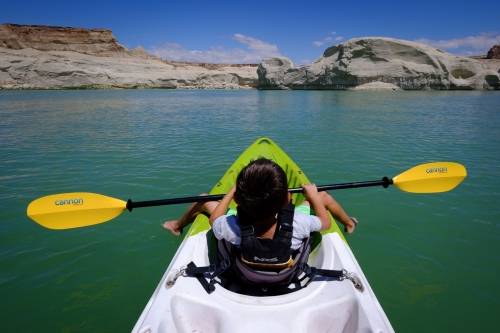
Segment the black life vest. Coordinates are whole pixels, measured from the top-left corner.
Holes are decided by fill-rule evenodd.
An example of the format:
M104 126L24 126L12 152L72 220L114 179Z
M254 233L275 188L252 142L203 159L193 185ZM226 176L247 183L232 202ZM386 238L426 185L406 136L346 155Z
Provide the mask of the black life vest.
M294 206L290 204L286 206L278 216L278 224L273 239L261 239L255 236L253 227L241 227L241 246L237 247L225 240L216 240L212 232L212 237L217 243L217 254L209 266L198 267L191 261L187 266L183 275L196 278L208 293L212 293L215 289L215 284L220 284L233 291L244 294L257 296L266 295L279 295L295 291L304 288L318 276L324 279L341 281L345 279L350 279L358 290L363 291L362 283L355 275L344 270L331 270L312 267L307 264L311 246L310 238L304 239L301 246L296 252L291 249L291 242L293 234L293 222ZM315 233L321 238L320 233ZM227 278L223 276L229 274Z
M276 229L272 239L267 239L256 237L253 225L244 226L240 226L241 234L241 242L239 250L239 255L243 263L255 269L266 270L281 270L285 268L292 267L294 263L293 258L293 251L291 247L293 231L294 204L289 204L282 209L278 215Z

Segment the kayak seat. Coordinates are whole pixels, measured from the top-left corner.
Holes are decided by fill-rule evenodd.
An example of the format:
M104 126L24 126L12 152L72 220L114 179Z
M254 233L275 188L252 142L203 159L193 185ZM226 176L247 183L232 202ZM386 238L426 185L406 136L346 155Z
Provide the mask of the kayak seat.
M229 268L219 275L219 279L218 283L227 289L238 293L257 296L268 295L276 295L288 293L301 288L307 284L309 279L303 276L302 266L306 265L310 252L316 248L321 242L322 235L318 232L312 232L309 238L305 239L301 248L293 253L293 259L295 264L291 267L275 271L258 270L250 267L242 262L237 247L224 240L218 240L210 229L206 234L209 262L211 267L220 267L223 261L225 260L230 262Z
M216 283L233 292L253 296L269 296L285 294L302 289L318 277L330 280L343 280L345 276L343 270L328 270L312 267L307 264L310 252L319 245L322 237L319 232L312 233L309 238L305 239L300 249L293 254L294 266L277 271L267 271L254 269L242 262L237 247L224 240L218 240L210 229L206 234L209 262L209 266L198 267L192 262L187 266L186 275L197 278L205 290L209 293L214 292Z

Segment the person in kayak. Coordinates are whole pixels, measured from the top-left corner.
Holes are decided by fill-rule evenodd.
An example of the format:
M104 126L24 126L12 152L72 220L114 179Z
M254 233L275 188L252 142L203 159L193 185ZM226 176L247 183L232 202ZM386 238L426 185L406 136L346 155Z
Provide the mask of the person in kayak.
M236 186L229 191L220 202L216 201L193 204L180 219L167 221L162 226L176 236L180 235L183 228L194 220L198 214L204 213L210 216L210 224L216 238L223 239L238 246L241 241L240 225L252 225L258 238L271 239L275 233L278 220L277 217L281 209L287 205L291 197L288 191L286 175L282 168L271 160L262 158L254 161L241 170L236 181ZM318 192L315 184L303 184L306 201L296 208L293 217L293 226L292 249L296 249L300 246L303 239L308 237L311 232L329 229L330 221L327 211L331 213L335 219L343 224L347 233L353 233L358 222L355 218L349 217L339 203L327 192ZM230 202L234 199L237 204L237 210L228 210ZM309 214L311 208L315 211L315 216Z

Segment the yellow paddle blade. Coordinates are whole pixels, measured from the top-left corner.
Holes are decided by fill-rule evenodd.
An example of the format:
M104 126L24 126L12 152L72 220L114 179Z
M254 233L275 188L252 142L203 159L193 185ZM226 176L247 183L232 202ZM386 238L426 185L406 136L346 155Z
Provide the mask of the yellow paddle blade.
M404 191L415 193L434 193L450 191L451 190L460 184L467 175L466 168L461 164L453 162L435 162L431 163L427 163L416 166L398 175L392 179L395 186Z
M74 192L72 193L67 193L50 195L36 199L30 203L27 209L27 214L32 220L45 227L51 229L67 229L87 226L105 222L121 214L126 208L126 202L121 200L94 193L82 192Z

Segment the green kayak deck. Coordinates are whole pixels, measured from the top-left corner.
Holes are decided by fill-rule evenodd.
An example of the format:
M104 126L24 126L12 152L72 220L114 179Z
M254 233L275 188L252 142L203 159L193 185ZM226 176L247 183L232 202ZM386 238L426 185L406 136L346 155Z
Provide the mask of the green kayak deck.
M323 232L320 244L310 254L308 264L323 269L346 270L351 275L359 278L358 283L364 286L363 291L357 289L349 279L334 281L327 279L318 279L313 281L305 288L281 295L272 295L263 297L241 294L218 285L212 293L207 293L198 279L178 275L190 263L194 263L200 268L211 264L211 245L206 233L210 227L206 216L199 214L176 253L133 329L133 333L158 332L219 332L223 333L242 332L369 332L394 332L374 293L336 223L332 223L331 229ZM310 181L292 159L271 140L267 138L260 138L241 154L211 191L210 194L223 194L231 189L240 170L251 161L260 157L271 159L278 163L286 172L289 187L298 187ZM305 198L300 194L294 194L292 199L295 204L300 204Z
M229 168L226 172L211 190L209 194L223 194L228 192L235 183L237 176L243 167L249 164L250 162L259 158L266 158L272 160L282 167L286 174L289 188L293 188L300 187L304 184L310 183L310 181L304 173L299 167L275 142L268 138L264 137L258 139L243 152ZM207 216L200 214L196 219L190 228L186 237L194 235L200 232L208 230L210 227ZM330 228L322 233L338 233L345 242L345 239L334 219L330 216L332 223ZM292 194L292 203L298 205L304 201L304 196L301 194ZM233 208L237 207L233 201L229 207Z

